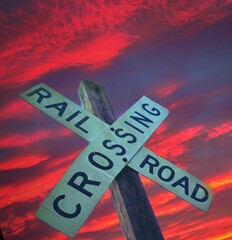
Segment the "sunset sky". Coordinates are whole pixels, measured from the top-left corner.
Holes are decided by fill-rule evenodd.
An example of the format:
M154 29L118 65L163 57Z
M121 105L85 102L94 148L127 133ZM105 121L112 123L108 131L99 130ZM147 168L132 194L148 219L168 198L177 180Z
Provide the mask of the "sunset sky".
M2 0L0 4L0 94L1 100L0 133L0 227L6 240L65 240L69 238L35 217L34 213L71 164L88 143L78 136L18 97L23 92L37 84L43 82L71 100L80 104L77 89L81 80L97 81L104 85L117 118L144 95L170 110L170 114L144 146L213 187L214 197L209 213L205 213L142 176L143 183L165 239L172 240L219 240L232 239L232 78L232 0L149 0L119 1L57 0ZM109 191L107 191L78 234L75 239L84 240L120 240L124 239Z

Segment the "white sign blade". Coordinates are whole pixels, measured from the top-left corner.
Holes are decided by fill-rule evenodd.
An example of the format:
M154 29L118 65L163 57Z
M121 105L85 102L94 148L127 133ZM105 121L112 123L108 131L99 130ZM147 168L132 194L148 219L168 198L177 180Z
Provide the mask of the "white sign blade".
M157 155L149 150L143 147L132 159L127 165L163 187L168 190L200 209L206 212L208 211L213 197L213 193L211 187L201 181L190 174L179 168L173 164Z
M108 128L108 124L107 124L78 105L63 96L45 84L41 83L28 90L21 94L20 93L20 97L45 113L74 132L81 136L90 142L97 138L102 132Z
M150 136L153 132L168 115L168 110L147 98L143 97L137 102L108 129L101 135L86 147L45 200L37 211L36 216L55 228L73 238L83 224L113 180Z

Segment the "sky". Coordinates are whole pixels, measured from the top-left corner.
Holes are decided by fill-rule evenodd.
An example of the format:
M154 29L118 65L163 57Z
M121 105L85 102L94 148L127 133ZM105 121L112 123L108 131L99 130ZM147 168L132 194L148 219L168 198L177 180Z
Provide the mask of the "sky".
M231 205L232 193L232 110L232 0L206 0L178 1L167 0L101 1L21 0L1 0L0 7L0 90L1 103L0 130L0 227L5 238L11 240L40 239L53 240L64 240L69 238L39 220L33 214L72 163L88 143L84 140L26 102L19 98L19 94L41 82L46 84L73 101L80 105L77 89L81 80L97 81L104 85L117 118L144 95L168 109L171 113L145 144L146 147L209 185L213 188L214 196L210 211L206 213L196 208L160 186L142 176L141 178L165 239L212 240L232 239L232 209ZM107 191L77 235L75 239L86 240L120 240L124 239L109 191Z

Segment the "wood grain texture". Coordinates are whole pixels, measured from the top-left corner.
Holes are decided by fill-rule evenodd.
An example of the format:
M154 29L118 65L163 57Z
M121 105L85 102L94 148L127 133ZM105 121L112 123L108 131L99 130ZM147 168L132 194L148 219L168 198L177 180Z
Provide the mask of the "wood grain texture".
M118 175L109 188L111 193L121 226L125 238L129 240L160 240L164 239L157 221L150 204L144 188L142 184L138 173L129 167L125 167ZM87 81L81 81L78 91L83 107L90 112L107 123L111 125L116 119L106 93L105 92L103 86L99 83Z

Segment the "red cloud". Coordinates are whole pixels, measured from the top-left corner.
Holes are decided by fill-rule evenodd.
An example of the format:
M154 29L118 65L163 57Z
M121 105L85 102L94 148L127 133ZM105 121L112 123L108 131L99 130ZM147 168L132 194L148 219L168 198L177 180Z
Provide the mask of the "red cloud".
M5 238L9 239L14 236L19 236L23 234L24 232L28 231L28 222L30 222L30 230L34 229L36 228L36 224L32 224L31 220L34 220L35 218L32 213L30 213L23 216L19 217L14 216L14 214L9 214L8 219L11 219L8 221L3 223L1 226L2 229L6 228L11 230L11 232L7 232L4 236Z
M190 127L179 132L171 136L165 136L164 134L165 139L159 140L161 139L156 138L155 135L152 136L146 145L149 149L164 157L173 158L177 156L181 155L187 151L189 151L188 150L185 145L187 142L196 137L201 135L204 129L204 125L198 125L200 126Z
M4 161L0 163L0 169L3 170L16 169L21 168L25 168L30 167L47 160L48 158L48 156L46 155L37 156L31 155L26 155L28 156L19 157L11 159L7 159L4 163Z
M0 119L1 121L14 118L21 119L25 119L28 115L35 114L38 112L34 107L29 104L25 103L24 101L17 99L17 100L10 102L3 106L1 110L1 117Z
M17 133L0 138L0 144L2 148L17 147L25 146L25 145L37 142L47 138L53 134L50 131L46 130L39 130L37 131L32 133L26 134L19 134Z
M53 172L52 177L48 175L44 176L41 176L41 177L26 183L19 185L16 186L15 184L2 187L1 192L0 206L3 207L18 202L25 202L30 200L36 197L41 197L41 199L45 198L46 194L46 191L52 190L50 189L55 186L55 185L64 173L66 169L63 168Z
M164 85L162 85L155 88L152 88L148 90L148 94L159 98L163 98L167 97L171 95L183 85L183 83L179 81L169 81L164 83L166 84Z
M196 94L197 95L185 96L184 98L178 99L167 107L170 110L176 109L192 104L200 104L204 101L207 101L209 98L212 99L219 97L224 94L228 94L231 92L231 88L229 87L225 87L227 88L223 88L207 91L209 92L204 92Z
M127 47L137 42L146 40L146 38L157 37L157 44L161 33L166 32L172 29L179 29L180 36L172 35L166 41L176 37L185 36L198 30L230 14L229 8L230 2L226 1L202 1L198 0L192 1L172 1L174 2L160 1L156 2L151 0L144 3L140 1L131 2L119 1L112 3L105 3L103 0L96 4L85 1L78 1L74 0L66 1L58 1L54 0L46 1L41 1L35 0L29 5L6 12L0 11L0 17L1 21L0 26L1 30L0 45L0 70L1 86L5 88L11 88L23 84L51 71L57 70L73 66L88 67L85 69L93 69L100 68L108 64L116 57Z
M41 197L41 199L46 198L46 193L54 187L65 172L78 155L80 152L80 150L76 151L76 152L64 157L56 159L52 161L51 156L49 162L46 163L46 168L43 169L47 172L41 172L41 176L37 177L33 179L28 182L28 180L19 184L16 183L12 184L6 185L1 189L0 200L0 207L4 207L11 204L15 202L25 202L30 200L36 197ZM41 158L36 157L37 164L42 162L48 160L48 156L44 159L41 155ZM24 162L25 167L29 167L33 164ZM29 161L34 162L33 157ZM18 161L16 158L14 162ZM13 165L12 168L13 170Z
M119 225L119 220L118 220L116 212L111 213L113 214L109 214L106 212L104 213L103 213L101 217L96 218L92 219L94 220L88 221L88 224L86 224L80 229L79 233L81 233L93 231L93 232L98 231L102 231L106 229L109 229L118 225ZM100 222L101 224L98 223Z
M213 139L225 134L229 134L232 130L232 121L228 121L228 122L223 123L220 125L215 127L208 131L207 141L208 140Z
M196 97L193 97L191 98L180 99L174 102L166 108L170 109L168 110L173 110L179 108L183 106L185 106L193 102L194 101L196 100L194 98Z
M158 190L157 193L150 195L149 199L157 217L163 217L169 215L173 217L168 219L168 223L163 226L163 234L165 238L176 238L181 231L182 239L194 239L193 235L198 231L203 231L205 228L200 219L196 221L187 222L183 224L174 224L178 220L173 221L174 214L179 214L184 210L189 209L193 212L191 205L178 198L173 194L167 191L160 194ZM41 199L45 198L45 193L51 189L57 182L73 159L80 152L77 152L61 159L57 159L54 162L58 164L67 163L67 167L58 169L50 175L48 174L24 184L4 187L1 192L3 198L1 200L1 208L17 201L27 202L34 198L39 196ZM102 216L98 217L93 216L82 228L79 233L81 234L85 233L87 234L114 228L115 227L119 228L119 224L116 212L110 213L107 210L102 212ZM32 213L29 213L24 216L19 218L12 216L8 216L8 221L3 223L2 227L6 226L11 228L11 232L7 236L11 237L12 235L23 234L24 231L29 231L26 227L28 222L34 220ZM229 224L227 220L231 219L222 218L217 220L217 219L207 222L207 227L210 231L204 235L205 239L209 239L218 236L229 236L229 232L223 229L214 233L211 230L216 223L224 226ZM224 181L220 181L223 176L218 176L208 181L212 186L220 191L231 186L231 180L228 180L231 173L224 176ZM98 206L104 207L108 204L109 192L107 192ZM56 239L61 239L65 238L63 234L57 233ZM52 163L47 165L47 168L54 169L55 165ZM30 228L30 232L37 226L35 221ZM89 239L84 237L79 239ZM177 201L172 201L177 198ZM117 239L112 236L112 239ZM230 184L228 185L225 181L226 181Z
M51 138L68 136L73 134L71 131L65 128L61 127L62 128L58 131L44 130L39 130L29 133L19 134L17 133L0 138L0 145L2 148L19 147L27 145L38 142L44 139Z

